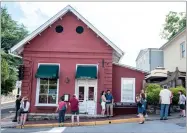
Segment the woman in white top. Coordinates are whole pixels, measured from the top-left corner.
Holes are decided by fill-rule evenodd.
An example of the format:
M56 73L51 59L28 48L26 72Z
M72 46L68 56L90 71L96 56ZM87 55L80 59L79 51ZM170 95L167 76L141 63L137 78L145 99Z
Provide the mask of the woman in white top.
M186 117L185 108L186 97L180 89L179 93L180 97L179 95L179 102L181 113L182 118L183 117Z
M21 110L21 128L24 128L24 125L27 117L28 111L29 113L30 104L27 97L24 97L21 102L20 108Z
M102 91L101 96L101 105L102 109L101 114L103 117L105 115L106 105L107 99L106 101L105 93L106 95L105 91Z

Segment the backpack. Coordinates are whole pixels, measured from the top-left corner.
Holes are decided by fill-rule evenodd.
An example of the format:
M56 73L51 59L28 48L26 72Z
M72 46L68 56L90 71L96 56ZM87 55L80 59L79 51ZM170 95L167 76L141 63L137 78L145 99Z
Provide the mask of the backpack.
M63 107L62 105L62 109L60 110L66 111L66 102Z

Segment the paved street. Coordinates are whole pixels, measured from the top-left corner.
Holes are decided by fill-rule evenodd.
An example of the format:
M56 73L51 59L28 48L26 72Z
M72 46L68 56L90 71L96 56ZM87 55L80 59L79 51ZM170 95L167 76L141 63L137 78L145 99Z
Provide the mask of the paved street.
M5 118L6 117L10 116L9 110L10 111L14 111L15 109L15 102L9 102L11 103L1 104L1 119Z
M186 119L184 118L180 118L178 119L174 119L166 121L149 121L142 125L137 123L133 123L115 124L111 125L95 126L76 127L65 127L47 128L43 128L17 129L2 129L2 133L26 133L24 132L31 133L101 133L99 132L105 133L109 132L122 133L160 133L162 132L167 133L185 133L186 131Z

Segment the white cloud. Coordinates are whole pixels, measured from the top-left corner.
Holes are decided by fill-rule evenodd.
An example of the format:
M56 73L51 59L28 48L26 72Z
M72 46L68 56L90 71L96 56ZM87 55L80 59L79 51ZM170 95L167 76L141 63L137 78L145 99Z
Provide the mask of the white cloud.
M24 23L31 31L34 30L54 15L59 11L69 4L73 7L106 36L126 53L126 54L122 60L122 63L133 66L135 66L135 60L137 55L140 50L145 48L152 47L159 47L166 41L161 39L159 35L166 16L170 11L185 12L186 7L185 6L185 2L76 2L27 2L29 3L23 2L19 3L21 9L23 12L25 17L20 19L20 22Z

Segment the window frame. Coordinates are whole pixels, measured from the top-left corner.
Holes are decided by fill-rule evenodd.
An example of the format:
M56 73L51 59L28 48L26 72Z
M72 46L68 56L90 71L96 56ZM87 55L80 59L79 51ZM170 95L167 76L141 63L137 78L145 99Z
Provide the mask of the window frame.
M186 47L185 43L187 42L183 41L180 45L180 52L181 58L185 58L186 56ZM182 49L183 48L185 49ZM184 54L184 55L183 56L183 54Z
M59 86L60 72L60 64L58 63L38 63L38 68L36 69L38 69L40 65L58 65L59 67L59 78L57 80L57 92L56 96L57 94L56 99L56 104L50 104L46 103L48 104L43 103L39 103L39 98L40 84L40 78L37 78L36 89L35 105L36 106L50 106L48 107L53 106L51 107L56 106L54 107L58 106L59 92Z
M136 79L134 78L129 78L121 77L121 102L130 103L135 103L136 102L135 99L136 83ZM122 99L123 93L122 94L123 90L122 92L123 87L122 89L123 85L123 82L126 80L132 80L133 82L133 100L131 101L125 101Z

